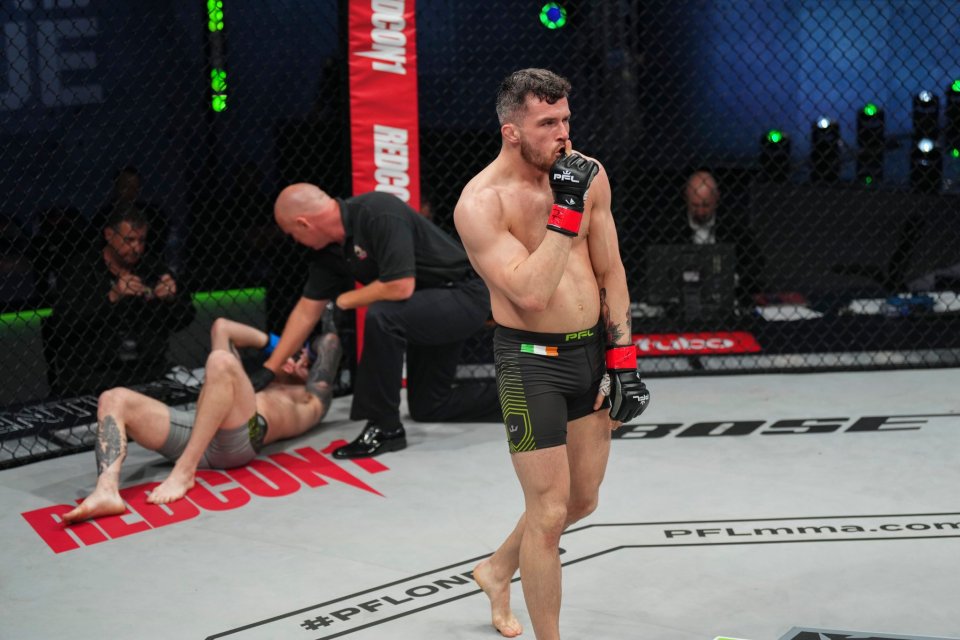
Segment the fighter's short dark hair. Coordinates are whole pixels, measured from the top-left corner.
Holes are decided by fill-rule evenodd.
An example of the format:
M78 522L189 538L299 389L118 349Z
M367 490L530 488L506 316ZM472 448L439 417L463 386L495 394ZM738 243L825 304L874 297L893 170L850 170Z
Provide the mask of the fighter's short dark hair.
M503 124L512 120L523 113L527 96L531 95L550 104L555 104L558 100L568 97L572 84L565 78L547 69L529 68L513 72L502 81L499 87L497 96L496 109L499 122Z

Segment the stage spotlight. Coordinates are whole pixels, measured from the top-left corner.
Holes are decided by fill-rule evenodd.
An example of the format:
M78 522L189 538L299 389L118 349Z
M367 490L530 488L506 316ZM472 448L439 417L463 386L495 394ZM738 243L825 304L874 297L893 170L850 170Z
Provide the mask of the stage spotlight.
M542 25L549 29L553 30L561 28L567 23L567 10L561 5L554 2L543 5L539 15Z
M862 184L869 185L883 181L883 171L885 147L885 112L873 102L867 104L857 113L856 124L856 133L858 149L857 162L857 180Z
M207 0L208 30L212 33L223 31L224 27L224 4L223 0Z
M945 133L945 140L949 154L954 158L960 158L960 78L953 81L947 89L946 94L945 118L946 122Z
M915 191L925 193L935 193L941 189L943 174L943 160L941 150L934 139L928 138L922 138L915 143L911 155L910 182Z
M784 182L789 174L790 166L791 143L789 137L780 129L769 129L761 138L760 171L763 178L770 182Z
M939 103L939 97L930 92L924 90L914 96L912 116L913 122L913 140L928 139L934 140L938 139L940 130L939 117L940 112Z
M821 117L812 125L811 164L811 182L835 182L839 179L840 165L840 141L839 124L826 117Z
M216 68L211 70L210 76L211 100L211 109L218 113L224 111L227 107L227 74L224 69Z

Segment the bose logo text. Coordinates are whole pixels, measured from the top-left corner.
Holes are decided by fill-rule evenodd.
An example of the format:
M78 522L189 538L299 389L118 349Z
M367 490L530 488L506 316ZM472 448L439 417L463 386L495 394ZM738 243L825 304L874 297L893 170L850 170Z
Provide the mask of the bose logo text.
M689 424L676 422L626 424L612 435L618 439L655 439L669 436L680 437L742 437L756 434L764 436L845 433L912 431L918 430L935 418L941 425L943 419L959 420L960 416L953 414L926 414L922 415L868 416L856 418L843 417L786 419L778 420L721 420L698 422Z

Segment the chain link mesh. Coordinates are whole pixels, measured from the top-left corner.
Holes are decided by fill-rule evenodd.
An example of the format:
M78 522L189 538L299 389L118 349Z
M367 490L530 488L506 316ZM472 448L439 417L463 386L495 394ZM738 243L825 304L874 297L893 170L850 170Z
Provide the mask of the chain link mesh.
M423 207L440 227L453 234L452 212L464 183L497 155L500 142L493 102L500 79L520 67L547 67L571 79L572 135L576 148L601 160L611 177L622 256L629 282L643 374L766 371L956 365L960 231L956 180L960 163L960 65L956 44L960 7L952 2L763 0L631 0L544 2L421 0L416 9ZM3 138L0 357L0 465L12 464L87 447L98 391L112 385L134 386L169 402L186 402L196 394L216 317L227 317L279 334L305 279L305 252L279 234L272 221L272 201L284 184L311 181L333 194L350 195L344 1L127 3L116 0L5 0L1 2L0 133ZM126 319L100 317L83 295L83 275L92 272L111 214L134 208L150 223L144 258L173 277L190 310L169 318L147 304ZM464 358L465 375L490 375L489 333L473 339ZM704 189L717 200L714 223L696 231L689 220ZM349 392L349 362L339 392ZM352 326L342 327L351 354ZM263 356L251 347L246 363Z

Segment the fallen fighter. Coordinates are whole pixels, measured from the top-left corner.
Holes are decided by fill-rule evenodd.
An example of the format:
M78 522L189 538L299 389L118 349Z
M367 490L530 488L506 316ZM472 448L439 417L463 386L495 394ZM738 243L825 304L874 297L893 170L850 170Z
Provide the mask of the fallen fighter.
M221 318L216 321L211 331L212 350L206 361L205 379L194 410L186 411L171 407L153 398L124 387L110 389L99 395L97 437L95 448L98 478L95 489L78 507L62 517L66 523L126 512L126 507L119 493L121 466L126 455L128 438L176 463L169 475L147 496L148 503L163 504L182 499L194 484L197 468L230 468L244 465L257 456L262 447L273 442L301 435L319 423L329 409L333 395L333 383L342 355L342 346L332 324L324 323L324 332L314 340L309 350L304 348L297 360L287 359L283 374L261 392L255 392L239 358L238 347L265 347L270 341L269 335L255 328ZM310 350L316 358L311 365L307 360Z

